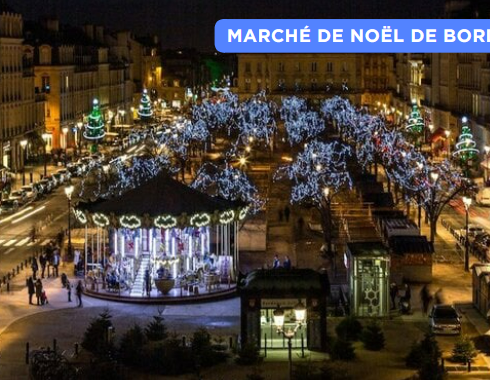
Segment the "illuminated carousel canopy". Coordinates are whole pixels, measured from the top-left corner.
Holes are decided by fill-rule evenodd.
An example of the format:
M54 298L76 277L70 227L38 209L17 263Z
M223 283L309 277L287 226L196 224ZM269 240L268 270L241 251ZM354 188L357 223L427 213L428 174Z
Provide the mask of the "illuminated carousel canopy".
M109 199L100 199L88 202L80 201L74 211L76 218L83 224L89 223L101 227L107 226L129 228L152 227L167 228L191 226L200 227L212 224L226 224L243 219L247 213L248 207L243 202L226 200L218 197L213 197L191 188L169 177L165 172L151 179L142 185L119 196Z

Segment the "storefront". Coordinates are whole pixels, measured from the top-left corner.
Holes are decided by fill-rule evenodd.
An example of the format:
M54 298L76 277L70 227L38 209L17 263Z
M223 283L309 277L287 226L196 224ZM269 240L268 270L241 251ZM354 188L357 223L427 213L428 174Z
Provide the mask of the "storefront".
M291 339L292 348L298 349L302 347L311 350L326 350L326 304L329 285L327 276L310 269L295 269L291 270L279 269L272 270L259 270L251 272L239 281L238 288L241 300L241 334L242 344L249 342L255 342L262 350L275 349L287 349L288 341L284 334L278 330L274 316L279 311L283 314L284 320L281 330L287 332L295 332ZM304 320L298 322L297 308L305 309Z

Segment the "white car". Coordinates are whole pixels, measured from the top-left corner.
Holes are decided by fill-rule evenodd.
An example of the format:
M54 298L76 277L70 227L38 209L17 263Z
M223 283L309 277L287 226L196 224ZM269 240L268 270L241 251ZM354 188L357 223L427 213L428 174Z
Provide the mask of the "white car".
M60 174L62 177L62 181L65 182L69 181L71 177L71 173L66 169L59 169L58 171L57 169L57 174Z
M461 317L454 307L451 305L434 305L431 312L429 316L429 327L432 333L437 334L457 335L461 334Z
M27 200L25 192L21 190L17 190L10 193L9 200L15 201L19 204L24 204Z
M35 187L31 184L32 185L25 185L21 187L21 190L25 192L25 197L26 195L27 200L35 200L37 197L38 193Z

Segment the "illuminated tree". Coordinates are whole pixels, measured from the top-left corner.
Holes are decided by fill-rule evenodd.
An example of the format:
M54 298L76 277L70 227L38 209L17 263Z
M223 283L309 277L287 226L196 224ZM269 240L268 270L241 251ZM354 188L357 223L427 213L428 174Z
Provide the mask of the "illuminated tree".
M148 121L152 119L153 113L151 102L151 100L148 94L147 89L144 89L142 93L142 94L139 107L137 111L141 121Z
M88 117L88 122L85 126L85 129L83 133L84 138L93 142L92 149L93 153L97 151L97 143L105 137L104 121L100 111L98 99L94 99L92 111Z
M474 139L466 117L462 117L462 130L460 135L456 144L456 149L453 153L453 157L457 159L460 165L464 170L467 177L468 177L470 167L474 165L478 157L479 151L476 147L476 143Z

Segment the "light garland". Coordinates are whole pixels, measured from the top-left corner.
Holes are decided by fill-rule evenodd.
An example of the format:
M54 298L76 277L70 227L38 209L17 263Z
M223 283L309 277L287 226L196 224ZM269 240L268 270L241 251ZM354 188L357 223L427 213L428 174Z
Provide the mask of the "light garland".
M137 216L133 215L124 215L119 218L119 222L122 227L126 228L133 229L141 227L142 222L141 221Z
M158 264L164 267L169 267L175 264L178 264L180 260L179 259L177 256L176 258L166 259L164 259L158 260Z
M220 212L219 215L219 223L222 224L228 224L232 222L235 218L235 211L233 210L225 210L227 211Z
M242 220L246 218L244 217L246 217L249 210L249 207L245 207L241 209L239 213L239 220Z
M160 228L169 229L175 227L177 224L177 218L174 217L170 215L163 215L156 217L154 220L154 224L155 226Z
M109 225L110 223L109 218L103 214L99 213L96 213L92 215L92 219L95 225L96 225L100 227L105 227Z
M190 219L190 225L197 227L203 227L211 223L211 218L209 214L205 213L197 213L199 214L194 214Z
M84 212L80 210L76 209L73 210L73 211L76 218L80 223L85 224L87 223L87 218Z

